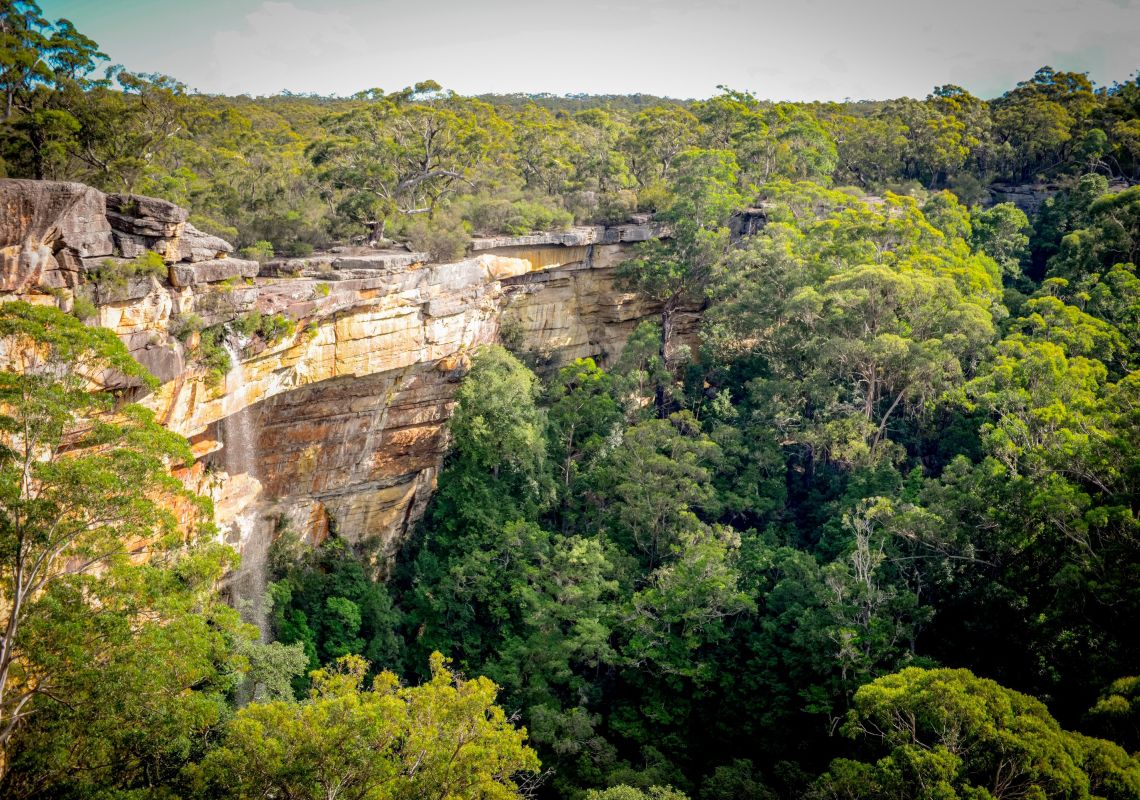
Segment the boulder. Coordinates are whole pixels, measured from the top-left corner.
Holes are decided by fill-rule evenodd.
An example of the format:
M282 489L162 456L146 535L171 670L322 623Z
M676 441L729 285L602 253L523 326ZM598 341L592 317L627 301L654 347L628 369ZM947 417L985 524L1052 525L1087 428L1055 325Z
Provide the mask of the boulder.
M138 235L157 238L174 238L181 235L188 217L188 211L168 201L139 195L125 194L108 194L106 198L107 217L111 225L115 230Z
M165 345L149 343L141 349L131 352L135 359L162 383L174 380L183 374L187 367L182 345L176 341Z
M221 238L198 230L191 223L187 222L182 235L178 242L179 252L181 261L199 262L224 258L232 253L234 248L230 243Z
M126 259L132 259L142 255L151 248L155 240L142 236L114 230L113 235L115 246L115 252L120 256Z
M0 292L26 292L37 287L75 286L77 258L109 255L112 251L111 229L105 215L104 194L80 183L6 179L0 181ZM65 251L70 255L62 260L56 255Z
M185 233L188 211L168 201L139 195L111 194L107 197L107 218L112 228L116 231L120 252L125 257L132 257L127 253L139 254L139 248L152 250L162 255L167 264L183 260L181 240Z

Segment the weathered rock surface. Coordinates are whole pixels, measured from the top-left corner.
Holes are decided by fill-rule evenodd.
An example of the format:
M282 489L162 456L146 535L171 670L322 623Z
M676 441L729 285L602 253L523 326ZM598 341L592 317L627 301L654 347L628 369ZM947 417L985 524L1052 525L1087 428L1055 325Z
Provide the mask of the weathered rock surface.
M233 246L222 238L197 230L191 223L187 222L179 242L179 254L182 261L199 262L224 258L233 252Z
M97 290L98 323L115 331L134 355L164 382L158 390L142 399L166 426L189 437L200 460L212 465L180 473L197 490L211 495L227 538L240 547L251 530L269 531L282 520L315 543L334 529L350 539L379 538L387 555L394 552L408 526L424 511L447 446L447 428L458 382L470 367L470 354L481 345L500 341L505 321L518 345L553 365L581 356L615 359L638 321L660 314L660 306L615 286L614 267L633 253L628 244L668 232L650 223L472 242L470 257L454 263L432 264L424 254L403 251L343 252L271 263L262 274L254 261L198 256L231 252L215 243L203 244L178 208L149 198L108 197L104 226L98 221L103 195L76 184L65 190L33 185L8 189L23 216L6 237L72 254L82 279L80 253L108 249L112 232L176 254L167 279L136 278L114 292ZM264 315L284 314L296 323L294 332L272 343L231 333L226 346L236 358L233 369L220 381L194 360L194 334L185 346L178 336L183 321L195 315L207 326L227 323L254 309ZM73 241L91 241L83 252L48 231L68 229ZM695 315L676 314L679 335L692 330ZM35 288L31 271L16 272L22 292ZM93 221L90 232L77 222L59 223L70 214ZM50 204L41 209L36 192Z
M577 226L561 232L547 232L518 236L485 237L472 240L470 247L474 252L509 248L524 247L528 248L550 246L577 247L598 244L614 244L622 242L639 242L667 235L668 231L664 225L647 221L637 224L628 224L612 226Z
M170 282L177 287L190 287L200 284L215 283L240 278L253 278L259 274L259 264L255 261L232 258L216 258L209 260L201 260L190 263L179 263L172 266L170 272Z
M25 293L37 288L75 287L79 282L80 258L111 255L112 251L112 231L107 219L103 193L82 184L23 180L0 180L0 292Z
M1034 183L1032 184L993 184L989 189L992 203L1011 203L1031 217L1035 215L1046 201L1058 193L1061 187L1055 184Z

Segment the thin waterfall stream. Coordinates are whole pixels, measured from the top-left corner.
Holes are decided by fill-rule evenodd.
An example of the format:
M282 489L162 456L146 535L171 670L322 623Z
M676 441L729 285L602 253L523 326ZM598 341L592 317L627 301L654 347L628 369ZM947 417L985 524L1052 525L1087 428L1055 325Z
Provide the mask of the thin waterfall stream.
M241 563L237 572L230 580L230 588L235 606L245 621L258 627L261 641L269 641L268 605L265 597L268 583L267 558L273 532L260 523L255 511L248 507L232 521L232 533L236 535L241 553ZM221 420L222 466L232 480L242 476L254 478L259 460L258 443L251 412L246 403L248 388L242 360L241 346L228 339L224 345L231 359L231 367L225 378L227 410L233 409Z

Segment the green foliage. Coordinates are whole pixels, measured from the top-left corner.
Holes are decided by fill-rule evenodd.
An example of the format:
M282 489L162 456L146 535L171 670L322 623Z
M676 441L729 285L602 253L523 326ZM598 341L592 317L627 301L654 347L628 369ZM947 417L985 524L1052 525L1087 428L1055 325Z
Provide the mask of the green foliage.
M187 768L187 778L199 796L209 797L258 798L281 793L291 797L325 797L329 786L351 784L362 797L398 800L435 796L505 798L519 797L517 776L538 771L540 762L525 742L526 732L514 729L501 709L495 705L496 686L485 678L462 680L449 671L442 655L432 655L430 681L415 687L400 687L397 676L385 671L364 688L367 661L348 655L329 668L312 672L313 689L307 701L255 703L240 710L226 726L221 743L199 763Z
M73 299L70 313L75 317L82 321L92 319L98 315L98 307L89 299L81 295L76 295Z
M192 352L192 357L197 364L205 370L207 377L212 384L216 385L222 381L233 366L231 356L224 344L227 334L224 326L216 325L201 330L198 346Z
M158 425L149 410L119 403L100 384L109 370L151 386L155 384L109 330L89 327L54 309L13 302L0 305L0 333L8 358L0 377L4 446L0 453L0 583L5 597L0 648L0 743L5 749L4 795L30 796L50 786L85 794L99 787L129 787L165 777L197 738L223 717L231 636L244 636L234 612L219 603L213 586L233 563L229 549L212 542L209 507L169 474L168 466L191 462L189 443ZM172 509L182 506L182 520Z
M967 226L946 222L951 214L964 221L968 215L950 195L943 195L942 224L950 233L935 228L912 199L889 195L877 206L805 185L769 186L775 209L764 233L730 255L718 272L711 291L721 302L710 311L705 337L711 356L730 359L743 356L763 360L764 370L751 389L770 393L789 404L785 411L770 406L785 434L817 456L853 464L897 457L889 436L894 416L923 414L945 389L959 381L994 335L994 319L1000 315L997 269L990 258L972 253L964 238L970 234ZM815 216L796 211L799 205L816 205Z
M274 582L268 588L273 602L272 622L278 641L300 645L306 655L308 670L350 654L362 655L379 668L395 667L399 662L401 647L395 633L397 618L386 588L369 574L368 564L340 539L331 538L313 551L297 553L292 539L286 534L274 544L271 557L276 565ZM298 689L305 689L307 680L300 675L293 682Z
M1023 212L1010 203L1000 203L988 209L974 209L971 215L972 231L970 239L974 248L986 253L1001 266L1003 274L1008 278L1017 278L1021 273L1021 267L1029 253L1029 237L1026 232L1030 229L1029 220Z
M688 800L688 796L670 787L653 786L644 791L628 786L622 785L603 790L589 790L586 794L586 800Z
M405 226L404 233L413 248L417 251L427 252L432 260L439 262L456 261L463 257L471 235L462 221L449 215L429 220L424 217L416 218Z
M168 327L169 333L184 343L195 334L201 333L205 327L204 321L201 316L191 312L187 313L183 312L175 315L171 317Z
M1117 679L1105 689L1089 711L1089 715L1099 731L1106 733L1113 740L1119 742L1131 752L1135 752L1140 741L1140 679L1130 676Z
M134 279L150 277L165 280L168 275L168 268L162 256L152 251L147 252L131 260L109 259L102 260L98 269L92 276L98 290L100 300L104 302L125 299L129 283Z
M548 352L541 379L501 347L480 350L460 387L437 493L394 564L346 530L310 550L284 535L273 551L273 643L255 643L211 592L227 562L162 511L165 494L193 503L165 471L188 452L141 411L92 388L151 383L110 334L48 310L5 304L4 509L12 572L23 542L43 554L51 579L16 606L3 588L5 613L20 617L0 698L6 796L321 796L348 788L364 797L515 796L538 762L499 710L487 679L456 680L432 652L448 652L468 675L489 675L550 771L537 791L546 797L649 798L1135 798L1136 710L1140 464L1139 279L1140 88L1136 80L1097 90L1085 75L1045 68L992 102L945 84L923 99L808 104L772 103L730 88L705 101L676 102L650 97L456 96L432 82L340 99L290 95L253 99L190 94L173 79L114 70L97 80L98 47L64 20L51 25L33 2L7 2L0 32L0 158L6 175L85 180L103 189L156 194L192 208L195 225L228 237L258 260L346 243L405 244L443 262L463 257L470 237L625 222L640 209L671 229L617 267L618 282L661 310L589 358L562 365ZM277 340L293 332L284 317L240 313L232 280L200 299L215 325L182 315L169 326L216 381L231 369L228 341ZM73 303L76 317L94 316L82 300L121 302L134 279L165 276L159 256L101 266ZM1036 183L1046 197L1033 219L1007 202L988 207L994 181ZM502 323L503 342L522 347L513 310ZM383 671L368 690L364 659ZM430 683L400 690L395 675Z
M255 310L239 317L232 325L237 332L246 337L257 336L270 346L289 336L292 336L296 329L296 322L282 314L265 315Z
M865 685L857 693L843 730L848 736L868 739L884 757L872 764L838 761L813 789L812 797L919 798L963 798L1002 797L1015 787L1024 796L1078 798L1126 798L1140 792L1140 765L1117 746L1064 731L1040 702L962 670L923 670L912 668Z
M477 195L463 202L461 216L473 232L484 234L496 234L523 235L535 232L558 230L568 227L573 221L572 214L556 205L551 199L539 197L532 200L521 193L506 193L498 192L493 195L483 194Z
M306 258L312 255L314 251L314 245L307 242L293 241L286 248L286 255L292 258Z
M515 519L531 517L551 500L551 481L545 473L546 457L544 443L545 419L535 402L539 392L538 379L516 359L501 347L489 347L480 351L473 360L471 371L458 391L458 406L451 420L453 450L448 459L449 481L441 481L432 514L442 528L453 531L482 531L496 529Z
M274 257L274 247L271 241L261 240L239 250L242 257L258 261L260 263L264 263L270 260Z

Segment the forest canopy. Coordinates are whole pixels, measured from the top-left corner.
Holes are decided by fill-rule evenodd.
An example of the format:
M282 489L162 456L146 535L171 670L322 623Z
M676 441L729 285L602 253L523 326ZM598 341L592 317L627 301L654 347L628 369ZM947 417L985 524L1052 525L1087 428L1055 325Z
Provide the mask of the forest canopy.
M724 87L711 99L683 102L649 96L459 96L429 80L396 92L373 88L350 98L201 96L168 76L127 73L65 19L52 22L29 0L0 0L0 176L73 181L168 199L191 209L193 223L265 258L342 244L406 244L441 261L462 256L471 237L656 219L670 236L639 244L614 278L656 308L615 355L560 363L513 340L479 349L457 390L449 449L430 505L381 580L375 543L337 533L313 547L282 523L269 558L270 643L221 600L216 587L237 556L217 541L209 507L169 474L192 459L189 445L101 379L111 372L154 385L115 335L59 311L14 300L0 304L0 795L27 798L570 798L574 800L1094 800L1140 798L1140 276L1140 79L1098 88L1082 73L1044 68L990 101L948 84L924 97L853 103L780 103Z

